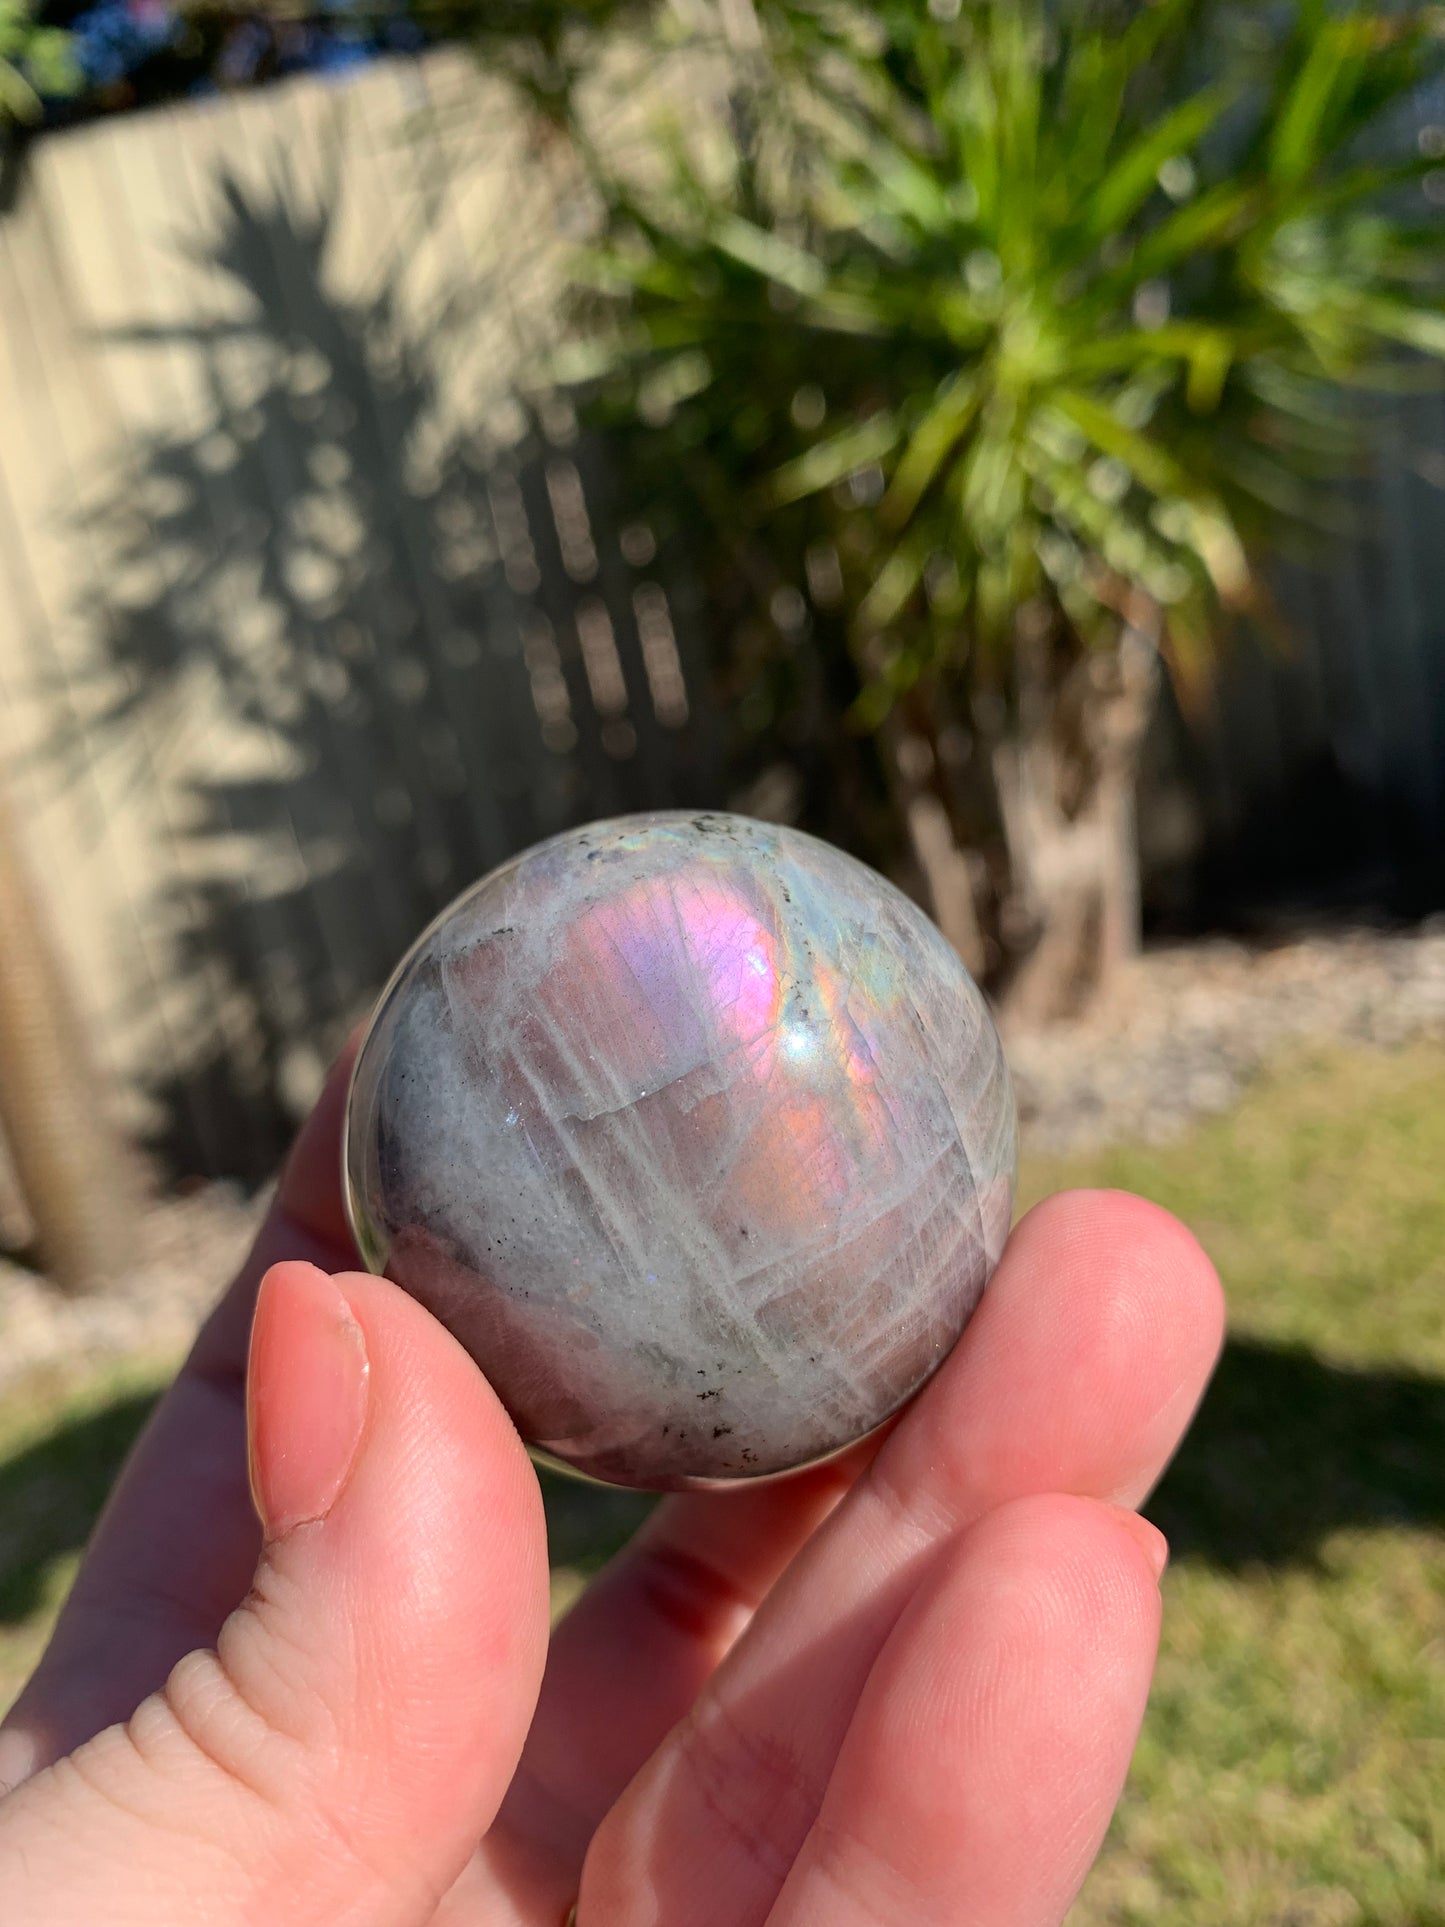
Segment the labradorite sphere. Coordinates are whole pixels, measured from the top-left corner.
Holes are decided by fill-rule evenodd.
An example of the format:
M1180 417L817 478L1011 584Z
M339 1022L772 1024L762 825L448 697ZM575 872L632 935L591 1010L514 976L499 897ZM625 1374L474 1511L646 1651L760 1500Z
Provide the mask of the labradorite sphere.
M504 865L464 894L417 942L382 997L356 1064L344 1147L348 1203L361 1254L431 1310L476 1359L533 1449L608 1483L672 1490L783 1473L831 1455L881 1425L940 1365L974 1311L1010 1228L1016 1119L1007 1065L983 998L952 948L912 901L859 862L800 832L726 814L667 814L606 820L553 838Z

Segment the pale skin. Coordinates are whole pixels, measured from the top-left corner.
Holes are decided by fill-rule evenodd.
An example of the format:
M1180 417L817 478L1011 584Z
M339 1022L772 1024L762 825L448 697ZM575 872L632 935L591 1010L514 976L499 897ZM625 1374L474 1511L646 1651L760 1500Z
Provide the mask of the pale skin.
M549 1638L546 1546L538 1486L519 1439L481 1374L442 1328L391 1284L356 1271L336 1183L340 1070L298 1142L256 1247L134 1451L96 1533L50 1648L0 1733L0 1914L18 1927L562 1927L576 1901L579 1927L1046 1927L1061 1920L1093 1860L1120 1792L1144 1707L1158 1636L1163 1538L1136 1514L1185 1430L1218 1353L1223 1314L1216 1275L1188 1232L1152 1205L1115 1193L1061 1194L1022 1220L968 1332L941 1371L884 1438L834 1466L750 1493L670 1499Z

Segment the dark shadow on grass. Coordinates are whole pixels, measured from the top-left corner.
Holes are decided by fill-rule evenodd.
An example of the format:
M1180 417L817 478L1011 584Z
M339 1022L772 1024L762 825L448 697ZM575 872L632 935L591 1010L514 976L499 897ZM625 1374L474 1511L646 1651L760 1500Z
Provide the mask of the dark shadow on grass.
M0 1625L21 1623L39 1607L50 1562L84 1546L123 1461L155 1404L156 1393L124 1395L103 1408L72 1419L0 1463ZM545 1471L540 1473L552 1562L591 1572L620 1548L650 1510L653 1500L645 1494L601 1489Z
M602 1488L543 1469L538 1470L547 1517L549 1556L553 1566L566 1566L591 1574L624 1545L657 1501L650 1495L627 1490Z
M84 1545L122 1462L155 1404L156 1393L131 1393L85 1416L73 1418L0 1464L0 1624L19 1624L35 1611L42 1599L46 1570L53 1560Z
M1185 1444L1146 1510L1170 1539L1174 1555L1224 1567L1312 1563L1328 1533L1346 1526L1445 1526L1445 1380L1404 1370L1347 1369L1324 1362L1302 1347L1285 1347L1232 1338Z
M1237 1339L1230 1342L1190 1435L1147 1510L1169 1536L1175 1559L1195 1559L1224 1568L1311 1563L1326 1535L1341 1527L1403 1525L1445 1528L1445 1380L1399 1370L1349 1370L1325 1363L1306 1350ZM0 1464L0 1623L18 1623L37 1609L50 1561L83 1546L121 1463L155 1402L149 1394L128 1394L98 1411L75 1418ZM654 1503L646 1495L598 1488L543 1471L541 1475L552 1562L591 1572L624 1544Z
M1402 1370L1347 1369L1322 1361L1305 1348L1280 1347L1242 1338L1230 1340L1192 1430L1147 1510L1169 1537L1174 1558L1194 1558L1227 1570L1260 1563L1277 1566L1313 1563L1325 1538L1340 1527L1411 1526L1445 1529L1445 1380ZM604 1490L543 1472L553 1562L593 1569L621 1546L653 1503L643 1495Z
M1404 1370L1347 1369L1323 1361L1307 1350L1238 1338L1229 1341L1208 1393L1180 1453L1146 1509L1170 1538L1173 1555L1231 1569L1259 1563L1276 1566L1313 1563L1326 1536L1340 1528L1402 1525L1445 1529L1445 1380ZM554 1562L592 1568L619 1548L652 1503L641 1495L603 1490L543 1473Z

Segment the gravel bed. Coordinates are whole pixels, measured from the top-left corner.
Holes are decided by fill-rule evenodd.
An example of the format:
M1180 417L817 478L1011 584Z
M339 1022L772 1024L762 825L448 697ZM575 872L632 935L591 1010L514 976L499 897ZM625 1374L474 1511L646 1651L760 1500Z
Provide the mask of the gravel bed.
M128 1275L94 1292L69 1297L21 1266L0 1259L0 1398L9 1383L49 1368L71 1376L111 1358L176 1356L188 1345L198 1325L240 1263L264 1209L265 1199L247 1199L237 1187L218 1183L152 1206L138 1228L136 1262Z
M1132 966L1111 997L1079 1022L1005 1034L1026 1149L1055 1153L1092 1148L1114 1140L1165 1140L1199 1116L1227 1110L1260 1068L1295 1045L1351 1041L1388 1049L1422 1034L1445 1035L1445 918L1408 932L1356 931L1310 934L1264 946L1215 941L1152 950ZM152 1208L138 1234L136 1267L118 1286L69 1299L18 1265L0 1260L0 1389L41 1368L75 1370L111 1358L179 1353L243 1254L265 1203L216 1183Z
M1048 1152L1082 1150L1117 1141L1160 1141L1176 1134L1197 1117L1228 1110L1264 1064L1308 1043L1356 1043L1388 1049L1420 1035L1445 1035L1445 918L1407 932L1361 930L1306 935L1260 947L1219 940L1152 950L1131 967L1108 1000L1078 1022L1005 1036L1026 1148Z

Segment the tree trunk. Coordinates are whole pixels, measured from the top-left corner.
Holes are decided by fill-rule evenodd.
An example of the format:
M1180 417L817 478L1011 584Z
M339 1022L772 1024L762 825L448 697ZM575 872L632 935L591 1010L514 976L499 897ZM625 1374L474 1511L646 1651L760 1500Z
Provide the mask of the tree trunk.
M910 731L896 710L883 725L882 744L894 805L906 828L910 853L921 877L933 918L975 978L982 980L986 963L985 945L976 902L972 865L959 845L949 811L933 785L938 773L938 753L932 732Z
M919 685L896 707L882 727L880 746L896 820L906 828L909 854L935 920L977 978L985 978L1011 1015L1036 1024L1072 1014L1109 988L1140 946L1140 896L1134 795L1141 748L1151 714L1157 678L1157 643L1152 627L1125 626L1114 648L1083 654L1077 639L1034 611L1016 639L1017 706L1012 724L977 725L971 769L980 777L961 788L942 767L941 747L951 732L944 692Z
M975 903L972 871L967 858L956 842L947 810L937 796L921 791L913 795L906 808L911 847L925 877L937 923L976 980L982 978L986 962L983 938Z
M73 1006L4 799L0 797L0 1123L47 1274L68 1289L81 1289L114 1274L125 1262L135 1217L135 1193L128 1157L108 1123L100 1080L91 1066L79 1018Z
M1114 771L1099 784L1098 809L1102 860L1098 979L1101 990L1114 982L1120 969L1139 954L1142 936L1141 900L1135 796L1135 771Z
M1134 803L1140 748L1152 712L1158 657L1152 635L1127 627L1116 649L1077 662L1066 686L1056 691L1036 686L1021 707L1017 737L994 746L994 775L1010 865L1012 892L1005 909L1004 941L1017 958L1004 994L1009 1013L1036 1023L1068 1015L1111 987L1140 944L1140 897Z

